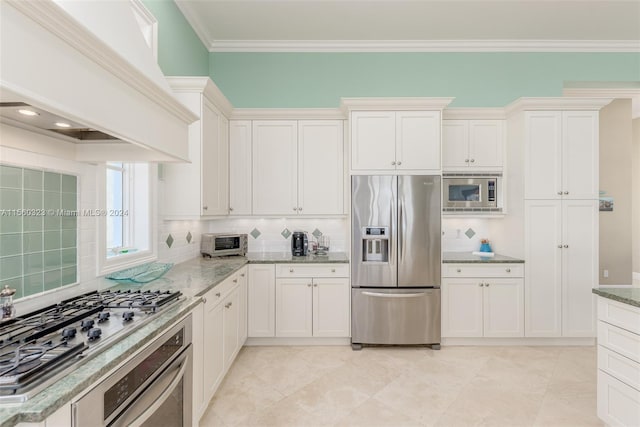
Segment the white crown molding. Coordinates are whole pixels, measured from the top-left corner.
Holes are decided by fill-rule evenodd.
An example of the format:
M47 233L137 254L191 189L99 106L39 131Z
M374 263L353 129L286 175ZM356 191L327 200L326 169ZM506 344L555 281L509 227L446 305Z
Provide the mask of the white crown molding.
M568 97L585 98L602 98L625 99L631 99L632 103L632 118L634 119L640 117L640 88L565 88L563 91L563 96Z
M628 52L635 53L640 52L640 40L212 40L196 17L191 18L185 14L192 26L210 52ZM180 0L176 2L180 8Z
M346 116L343 111L337 108L301 108L297 109L265 108L235 108L231 114L230 119L239 120L308 120L320 119L333 120L345 120Z
M206 25L202 21L191 5L190 6L191 0L174 0L176 5L205 47L207 47L212 44L213 38L207 29Z
M505 108L457 108L445 108L443 111L443 120L463 120L467 119L476 120L502 120L506 118Z
M598 110L612 102L613 98L608 97L598 98L581 98L555 97L533 98L527 97L525 98L520 98L504 108L507 115L527 110L534 110L538 111L567 109L576 110Z
M450 97L401 97L395 98L391 97L387 98L341 98L340 108L346 114L351 111L358 110L370 111L397 110L413 111L426 110L442 110L456 98Z
M230 117L233 111L233 106L223 93L209 77L185 76L174 76L170 77L167 77L167 81L172 90L177 93L184 92L198 92L203 93L205 97L215 105L222 112L225 117Z
M5 0L13 7L55 35L112 74L120 79L183 122L189 124L199 118L184 106L169 93L124 59L110 47L89 31L53 2L37 1Z

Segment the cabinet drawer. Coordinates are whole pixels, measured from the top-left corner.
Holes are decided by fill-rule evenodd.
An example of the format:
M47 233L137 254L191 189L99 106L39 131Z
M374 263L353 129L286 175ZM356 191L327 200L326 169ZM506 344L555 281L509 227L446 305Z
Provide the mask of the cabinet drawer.
M284 278L307 277L348 277L349 273L349 264L313 264L280 264L276 266L276 277Z
M443 277L467 277L471 278L492 277L524 277L524 265L508 263L501 264L497 263L493 264L461 263L454 264L446 263L443 266Z
M598 344L629 358L637 362L640 362L640 335L638 335L618 327L614 326L602 321L598 321Z
M599 296L598 301L598 319L617 326L635 333L640 334L640 309L633 306L608 299Z
M598 369L597 388L597 414L608 426L636 426L640 425L640 391L633 388L614 378L602 371Z
M640 390L640 363L631 360L615 352L610 350L600 344L598 347L598 368L603 371L631 386L639 390Z
M226 296L234 287L238 285L238 273L235 273L229 277L209 291L204 295L207 303L211 302L215 303L223 300Z

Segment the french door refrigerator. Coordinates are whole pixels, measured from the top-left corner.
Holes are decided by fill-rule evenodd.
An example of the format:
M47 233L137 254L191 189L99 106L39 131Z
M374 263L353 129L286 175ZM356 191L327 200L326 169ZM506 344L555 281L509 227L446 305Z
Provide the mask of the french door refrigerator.
M441 250L441 176L388 176L376 175L372 176L352 176L352 248L351 252L352 308L352 345L355 350L366 344L415 345L430 344L438 350L441 336L440 306Z

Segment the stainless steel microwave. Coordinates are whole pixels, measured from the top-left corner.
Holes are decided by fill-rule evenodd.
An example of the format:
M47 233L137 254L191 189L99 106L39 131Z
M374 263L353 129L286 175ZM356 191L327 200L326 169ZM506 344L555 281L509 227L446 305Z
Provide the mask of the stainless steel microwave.
M448 212L466 212L470 211L479 212L502 212L501 190L501 184L502 178L500 174L445 174L443 178L443 211Z
M207 256L211 257L218 256L239 255L242 256L246 255L248 243L247 234L214 233L203 233L201 240L201 253L203 257Z

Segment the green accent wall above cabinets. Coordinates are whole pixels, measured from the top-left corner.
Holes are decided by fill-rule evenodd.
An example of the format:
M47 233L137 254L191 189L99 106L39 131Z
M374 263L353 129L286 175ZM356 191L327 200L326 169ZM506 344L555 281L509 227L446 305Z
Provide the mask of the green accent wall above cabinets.
M144 4L158 21L158 64L166 76L207 76L209 72L209 52L202 43L173 0L143 0Z
M564 82L596 81L640 81L640 54L636 53L210 53L210 76L235 107L246 108L336 108L343 97L455 97L452 107L502 107L520 97L536 97L561 96Z

